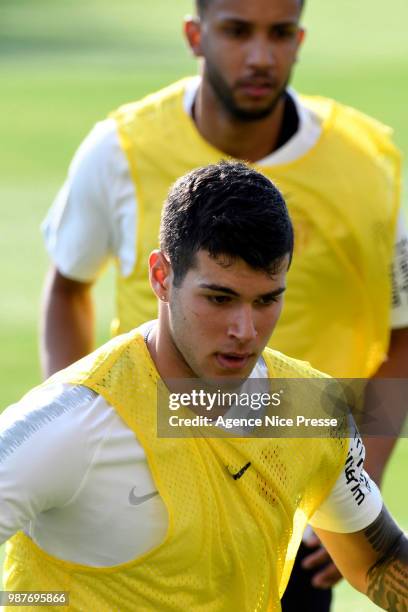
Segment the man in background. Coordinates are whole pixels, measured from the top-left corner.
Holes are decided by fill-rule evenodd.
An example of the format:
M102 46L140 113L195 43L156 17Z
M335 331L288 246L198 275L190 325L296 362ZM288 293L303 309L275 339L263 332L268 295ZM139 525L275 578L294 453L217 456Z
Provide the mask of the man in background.
M189 170L229 156L249 161L278 184L286 196L297 237L284 313L274 335L274 347L338 377L407 376L407 295L400 290L400 271L407 258L406 234L399 211L399 156L389 138L389 130L370 118L328 99L299 97L288 85L304 35L300 23L302 0L198 0L196 18L187 20L184 28L191 49L201 60L201 77L181 81L145 99L118 109L109 119L97 125L80 148L70 168L69 177L44 225L47 247L53 261L45 293L42 351L45 374L50 374L92 350L93 343L93 318L91 288L109 257L117 260L116 319L113 332L124 332L153 317L157 308L149 288L146 271L149 252L156 247L161 207L171 182ZM327 590L339 577L331 564L313 575L310 596L296 588L292 609L296 609L296 598L300 596L303 610L326 610L331 596ZM392 440L376 440L375 455L367 440L369 469L378 481L392 447ZM393 270L394 307L389 271Z

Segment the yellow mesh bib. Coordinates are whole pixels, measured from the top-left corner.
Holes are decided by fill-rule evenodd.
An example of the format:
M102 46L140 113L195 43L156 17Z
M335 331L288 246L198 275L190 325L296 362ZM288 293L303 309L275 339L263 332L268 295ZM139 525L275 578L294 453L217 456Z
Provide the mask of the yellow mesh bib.
M315 367L338 377L365 377L373 373L384 358L388 347L391 292L389 275L395 235L395 222L399 199L399 154L390 141L388 128L354 110L324 98L302 98L303 103L314 111L322 122L322 134L316 145L300 159L283 165L256 168L277 183L285 196L295 228L295 254L289 274L284 310L270 345L291 356L308 361ZM170 185L180 176L196 167L218 162L227 156L214 148L200 136L192 120L183 110L183 98L187 80L183 80L139 102L121 107L112 115L117 121L120 142L128 160L137 195L137 250L135 267L129 276L117 275L117 319L113 328L115 333L127 331L156 316L157 306L148 282L147 267L149 252L158 246L158 235L161 209Z
M158 439L156 433L156 384L158 376L141 335L136 330L114 340L53 378L83 384L101 394L117 411L143 445L154 481L167 509L169 520L168 531L164 543L133 561L107 568L93 568L60 560L44 552L21 532L8 542L4 576L6 590L67 590L70 594L70 610L122 611L183 612L190 609L195 612L280 611L280 597L284 592L298 544L307 521L332 487L343 465L348 446L348 439L166 439ZM271 376L304 377L317 376L309 366L268 350L264 355ZM238 469L249 461L252 466L240 480L232 479L225 466Z

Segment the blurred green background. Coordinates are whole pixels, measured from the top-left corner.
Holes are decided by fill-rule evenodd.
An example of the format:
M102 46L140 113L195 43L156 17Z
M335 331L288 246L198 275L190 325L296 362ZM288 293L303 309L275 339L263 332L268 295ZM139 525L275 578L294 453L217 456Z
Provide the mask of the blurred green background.
M37 351L37 334L40 294L47 263L38 227L64 178L71 156L92 125L121 103L135 99L179 77L196 72L196 66L185 45L181 33L182 16L193 10L191 0L154 0L146 4L136 0L122 0L117 3L105 0L0 0L0 192L1 214L0 262L2 283L0 307L1 334L0 353L0 411L40 380ZM408 7L406 0L343 0L339 2L308 0L304 18L309 33L297 69L294 83L300 91L331 96L373 115L395 128L395 139L404 152L408 152L408 38L406 34ZM404 527L408 527L408 496L404 469L408 464L408 444L402 440L388 470L384 493L389 507ZM108 338L108 324L113 308L112 274L110 270L99 284L97 290L98 343ZM334 612L344 612L352 607L359 612L378 609L343 584L337 589ZM407 165L403 176L407 182Z

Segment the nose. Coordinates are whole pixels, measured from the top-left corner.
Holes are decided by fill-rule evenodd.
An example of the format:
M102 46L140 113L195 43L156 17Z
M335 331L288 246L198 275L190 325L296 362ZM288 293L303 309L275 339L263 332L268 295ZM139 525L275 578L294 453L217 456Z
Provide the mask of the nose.
M238 306L234 313L229 325L228 332L229 337L237 339L241 344L252 340L256 338L257 334L254 318L254 314L252 306L248 304L243 304Z
M274 58L273 45L270 39L266 36L260 33L253 36L249 44L247 59L248 65L255 68L270 68L274 63Z

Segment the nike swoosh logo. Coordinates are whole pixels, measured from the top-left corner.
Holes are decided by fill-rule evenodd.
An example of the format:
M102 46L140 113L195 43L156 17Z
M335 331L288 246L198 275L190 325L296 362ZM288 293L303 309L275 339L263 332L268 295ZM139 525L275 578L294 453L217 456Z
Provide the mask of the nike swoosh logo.
M243 475L251 465L251 462L249 462L245 465L236 473L235 474L231 472L229 467L227 467L229 474L234 478L232 479L236 480L242 477Z
M133 487L130 492L129 495L129 503L136 506L141 504L147 501L157 495L158 495L158 491L155 491L151 493L141 496L139 496L135 495L134 491L137 487Z

